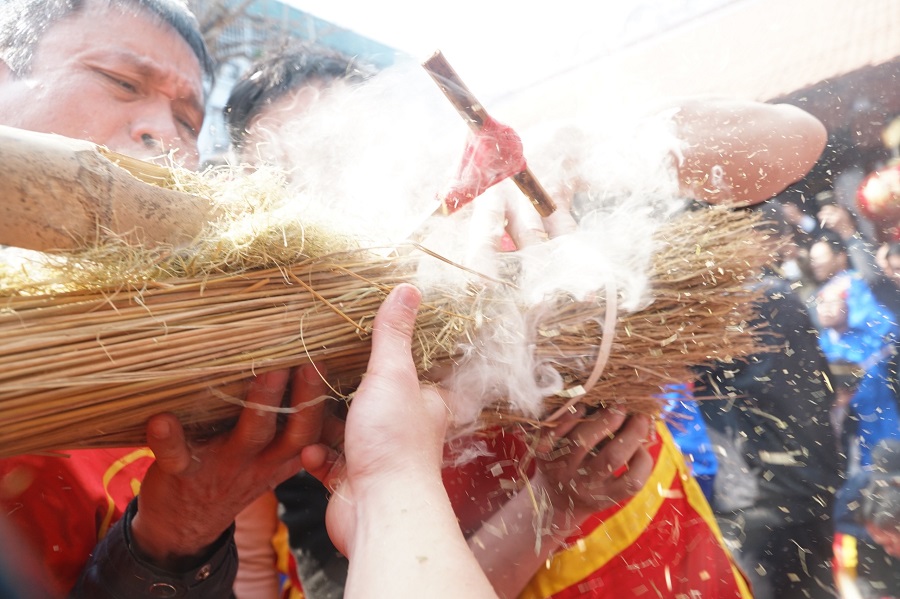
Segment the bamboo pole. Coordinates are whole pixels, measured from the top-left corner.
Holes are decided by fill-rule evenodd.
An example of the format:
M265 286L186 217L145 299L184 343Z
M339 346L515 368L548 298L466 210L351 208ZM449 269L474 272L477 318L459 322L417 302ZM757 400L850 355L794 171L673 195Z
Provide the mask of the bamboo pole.
M92 245L111 233L133 244L167 244L178 246L191 242L212 215L212 205L205 199L146 183L155 181L154 165L118 155L96 144L50 134L32 132L4 126L0 126L0 223L0 244L40 251L69 250ZM165 173L167 169L159 167L159 173Z

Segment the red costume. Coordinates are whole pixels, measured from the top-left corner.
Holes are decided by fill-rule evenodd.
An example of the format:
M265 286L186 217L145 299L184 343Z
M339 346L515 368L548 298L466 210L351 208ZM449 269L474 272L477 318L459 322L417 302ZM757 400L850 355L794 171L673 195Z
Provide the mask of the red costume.
M749 585L725 548L712 511L668 431L662 423L657 423L657 440L649 449L654 461L654 468L645 486L633 497L621 505L598 512L582 525L583 534L567 539L566 546L553 554L545 567L538 571L520 595L520 599L557 599L619 597L623 594L674 597L752 598ZM487 505L488 498L503 495L501 479L517 478L515 466L524 453L524 445L509 434L489 440L489 449L495 455L480 458L458 469L445 471L445 483L464 529L473 530L493 507Z

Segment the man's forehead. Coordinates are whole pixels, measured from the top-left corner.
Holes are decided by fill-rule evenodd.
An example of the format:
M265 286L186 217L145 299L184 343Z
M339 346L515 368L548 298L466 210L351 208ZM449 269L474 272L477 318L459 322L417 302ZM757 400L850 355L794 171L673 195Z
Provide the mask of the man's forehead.
M184 86L188 87L202 102L203 90L203 65L188 41L165 19L139 4L136 0L87 0L84 9L71 17L98 29L99 33L94 49L98 54L105 51L147 70L172 67ZM150 29L139 25L122 27L104 24L115 17L126 17L147 21L173 41L164 43L152 39ZM187 62L182 60L177 64L166 64L177 61L178 55L170 50L182 46ZM116 27L111 32L109 27Z

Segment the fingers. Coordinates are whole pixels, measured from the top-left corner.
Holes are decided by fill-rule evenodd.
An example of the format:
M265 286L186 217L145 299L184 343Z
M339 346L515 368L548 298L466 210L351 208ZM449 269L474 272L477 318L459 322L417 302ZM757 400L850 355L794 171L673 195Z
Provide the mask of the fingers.
M298 452L305 446L319 441L322 431L328 388L323 378L325 369L308 364L296 369L293 374L293 383L291 397L291 407L298 410L288 416L279 444L281 450L290 454Z
M560 441L565 438L580 421L584 416L586 410L583 405L574 406L574 410L566 413L556 421L555 426L549 427L543 432L536 447L536 452L540 455L545 455L550 454Z
M274 439L276 431L277 413L273 410L259 409L253 406L276 408L280 407L287 385L290 374L289 370L284 369L265 373L257 376L250 384L246 398L247 406L242 410L241 415L235 428L231 435L229 445L237 444L236 450L248 450L257 454Z
M504 225L506 217L506 201L503 194L495 193L488 193L479 198L479 201L473 204L471 219L469 225L469 234L468 247L473 260L482 260L484 256L490 256L501 249L501 242L504 232ZM469 266L477 267L477 261Z
M155 455L156 463L163 472L173 475L179 475L187 472L193 463L191 450L186 441L183 429L177 418L171 414L160 414L150 418L147 425L147 437L148 445Z
M630 469L632 460L639 452L644 451L644 442L648 437L652 426L649 417L638 415L631 415L614 434L612 438L599 449L595 456L591 458L593 467L600 473L607 473L622 476L624 466Z
M596 453L598 445L605 443L604 448L609 445L608 441L619 438L625 428L627 415L622 411L615 409L603 409L591 415L571 431L568 437L574 444L572 452L574 458L581 460L589 453ZM624 461L617 464L621 465Z
M321 443L333 448L339 448L343 446L344 442L344 433L346 422L328 410L324 417L321 436Z
M646 447L641 446L635 452L627 464L627 470L622 474L620 478L624 484L624 490L629 496L637 493L645 484L652 472L654 464L653 459Z
M518 249L522 249L541 243L548 239L548 233L545 228L540 215L534 208L528 199L521 194L507 196L505 205L507 222L506 229Z
M301 458L303 469L313 476L329 489L334 489L344 476L344 461L339 453L327 446L319 444L305 446L301 453Z
M558 209L544 220L543 221L545 229L550 238L555 238L575 232L578 228L578 224L570 211Z

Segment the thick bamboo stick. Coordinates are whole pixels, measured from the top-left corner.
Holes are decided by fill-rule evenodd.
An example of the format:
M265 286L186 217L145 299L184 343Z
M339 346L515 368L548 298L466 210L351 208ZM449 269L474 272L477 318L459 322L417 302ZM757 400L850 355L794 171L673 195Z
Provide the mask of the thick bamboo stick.
M91 245L111 233L133 244L160 244L183 245L193 240L212 214L211 204L203 198L147 184L154 181L153 165L118 155L92 143L49 134L31 132L4 126L0 126L0 223L0 244L39 251L68 250Z

